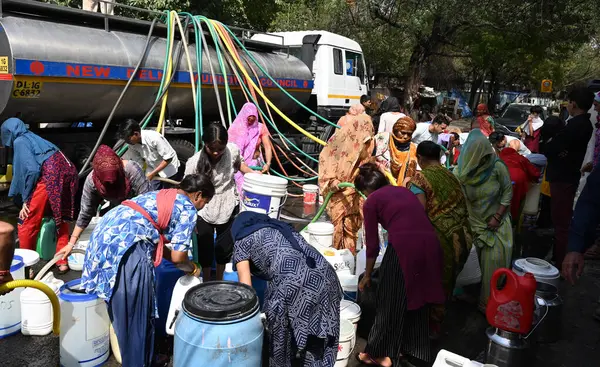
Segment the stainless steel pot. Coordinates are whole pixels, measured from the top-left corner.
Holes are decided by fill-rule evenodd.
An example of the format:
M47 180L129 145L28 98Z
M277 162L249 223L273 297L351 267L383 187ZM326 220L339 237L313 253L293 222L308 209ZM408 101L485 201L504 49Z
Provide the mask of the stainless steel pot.
M537 282L536 294L539 298L536 298L536 315L539 320L535 333L536 340L541 343L550 343L558 341L560 339L562 330L562 316L563 302L562 298L558 295L558 291L556 287L550 284ZM547 308L547 314L545 318L541 319L544 309L544 304ZM540 301L540 298L544 300L542 305Z
M497 365L499 367L529 367L534 365L535 354L532 353L533 341L529 339L534 333L539 325L542 325L548 313L548 308L544 299L539 296L535 296L535 300L536 304L540 309L544 310L539 320L528 334L524 336L518 333L506 331L491 327L486 330L486 334L488 338L488 343L485 355L485 363Z

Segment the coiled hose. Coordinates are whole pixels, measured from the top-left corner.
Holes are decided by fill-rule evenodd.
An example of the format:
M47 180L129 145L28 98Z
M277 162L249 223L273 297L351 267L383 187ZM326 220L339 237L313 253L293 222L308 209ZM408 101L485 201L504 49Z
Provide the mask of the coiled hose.
M55 293L45 284L40 281L41 277L58 261L62 258L60 256L56 256L42 268L34 280L14 280L0 285L0 292L4 292L15 289L15 288L26 287L34 288L44 293L49 299L51 303L53 312L53 322L52 331L54 335L60 335L60 326L61 316L59 300ZM71 253L76 253L85 254L85 251L80 249L74 249Z

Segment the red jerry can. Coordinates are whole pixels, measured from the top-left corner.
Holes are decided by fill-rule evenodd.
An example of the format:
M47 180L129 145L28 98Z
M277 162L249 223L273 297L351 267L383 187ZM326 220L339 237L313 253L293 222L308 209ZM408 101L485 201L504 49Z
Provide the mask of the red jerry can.
M506 268L500 268L494 272L491 281L491 292L486 311L487 320L490 325L501 330L523 334L527 334L531 330L534 312L535 308L534 299L536 288L536 281L532 273L527 273L523 276L519 276L511 270ZM497 289L498 280L502 275L506 275L506 283L503 289Z

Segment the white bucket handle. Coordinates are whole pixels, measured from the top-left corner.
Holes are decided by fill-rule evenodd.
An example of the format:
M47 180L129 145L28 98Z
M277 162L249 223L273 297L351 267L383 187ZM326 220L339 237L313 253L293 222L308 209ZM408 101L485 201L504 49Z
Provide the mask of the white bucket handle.
M286 202L288 197L288 193L286 191L285 197L284 195L283 199L278 207L273 209L266 213L267 217L268 216L272 213L277 212L279 212L283 206L284 206Z

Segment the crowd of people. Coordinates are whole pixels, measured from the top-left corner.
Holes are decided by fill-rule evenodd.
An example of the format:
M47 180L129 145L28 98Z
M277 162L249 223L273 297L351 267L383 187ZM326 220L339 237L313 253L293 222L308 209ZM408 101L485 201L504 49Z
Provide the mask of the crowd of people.
M389 367L409 358L432 361L431 339L441 334L447 303L453 299L457 278L469 256L477 256L482 276L477 305L484 312L490 294L492 273L499 268L508 267L519 254L515 249L513 236L531 183L542 182L542 192L550 197L555 234L553 261L570 281L583 270L583 252L591 246L600 217L600 198L593 187L600 179L597 167L600 143L596 138L593 157L585 162L586 148L594 130L588 112L593 106L600 112L600 96L581 88L569 93L569 119L566 123L553 116L541 121L541 109L533 106L530 117L518 129L521 139L500 133L485 104L478 105L472 131L465 133L449 127L451 120L442 113L417 123L403 112L399 101L393 96L382 102L378 112L366 96L338 121L339 128L319 155L318 181L321 195L333 194L326 210L334 226L333 247L355 253L359 230L365 226L367 266L358 286L361 292L378 276L376 316L364 351L356 357L363 363ZM182 173L175 151L160 133L142 129L136 121L126 120L118 130L129 149L125 160L104 144L94 154L91 171L85 178L80 212L70 239L68 222L74 219L78 177L75 167L56 146L28 130L22 121L13 117L1 125L1 143L14 149L14 177L9 193L20 206L18 233L21 248L34 249L43 216L50 212L58 227L59 272L69 271L66 260L102 201L108 201L111 208L94 228L85 257L81 284L86 292L105 299L125 365L150 365L155 357L153 346L157 296L154 287L155 268L164 258L188 274L212 280L212 262L217 264L216 279L222 281L226 263L236 265L240 281L251 286L251 275L269 282L263 307L269 332L269 366L333 366L338 350L341 287L333 267L291 226L262 214L239 211L244 174L269 172L274 146L254 104L246 102L228 130L220 123L209 124L204 131L201 150L188 160ZM12 280L9 270L12 255L11 226L0 224L0 284ZM387 229L389 242L379 269L374 269L380 251L379 228ZM590 175L572 214L582 169ZM196 234L199 266L188 260ZM306 280L315 286L302 287Z

